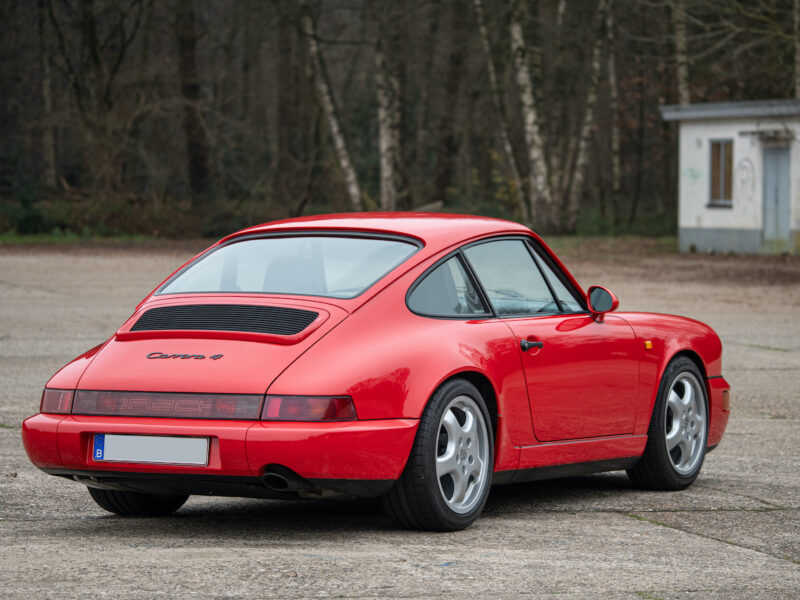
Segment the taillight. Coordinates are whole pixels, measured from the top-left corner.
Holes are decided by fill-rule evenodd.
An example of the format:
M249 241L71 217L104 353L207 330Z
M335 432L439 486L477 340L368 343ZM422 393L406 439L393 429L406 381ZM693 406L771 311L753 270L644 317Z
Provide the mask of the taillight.
M205 419L256 420L259 418L263 395L227 394L210 394L96 391L78 390L75 395L73 414L80 415L184 418Z
M342 396L332 397L310 396L266 396L260 420L303 421L345 421L357 419L356 411L351 398Z
M69 414L71 411L74 392L70 390L49 389L45 388L42 395L40 410L41 413L59 414Z

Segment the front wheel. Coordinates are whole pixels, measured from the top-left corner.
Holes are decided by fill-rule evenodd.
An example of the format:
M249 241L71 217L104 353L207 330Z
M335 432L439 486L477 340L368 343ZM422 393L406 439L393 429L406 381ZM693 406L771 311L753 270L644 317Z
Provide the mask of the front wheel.
M176 494L153 494L125 491L111 490L88 487L88 491L95 502L106 511L122 516L143 517L157 517L170 515L181 507L188 500L188 495Z
M695 363L690 358L678 357L668 365L661 381L650 424L647 443L642 457L627 473L633 483L639 487L658 490L677 490L686 488L697 478L705 456L709 428L708 405L703 377Z
M383 499L384 509L395 522L406 528L446 531L454 531L466 528L478 517L484 506L490 489L494 462L494 444L489 415L480 392L466 380L456 379L446 383L437 390L423 413L412 450L403 474Z

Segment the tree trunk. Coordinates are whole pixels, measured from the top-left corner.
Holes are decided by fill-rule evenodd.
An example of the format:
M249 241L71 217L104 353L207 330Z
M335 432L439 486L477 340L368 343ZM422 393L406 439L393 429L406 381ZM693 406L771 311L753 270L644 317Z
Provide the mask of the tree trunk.
M595 120L594 116L600 72L601 36L598 35L593 47L589 85L587 90L583 120L580 130L573 176L570 184L568 196L568 210L566 226L566 230L573 234L576 230L583 190L584 174L588 160L588 149L591 135ZM600 12L607 10L606 2L601 2ZM555 215L556 220L559 215Z
M523 223L530 224L530 214L528 202L525 196L525 191L514 151L510 141L508 122L505 109L501 98L493 59L489 42L488 32L485 21L482 4L482 0L474 0L479 31L486 62L486 66L489 79L492 100L499 119L499 135L514 188L519 214Z
M295 81L296 73L293 63L293 44L296 31L290 12L297 7L293 0L285 0L280 3L279 17L277 27L277 39L275 77L282 84L276 86L276 103L274 147L272 154L275 166L273 170L275 185L275 196L279 204L290 206L295 202L296 193L293 176L295 168L293 146L292 142L297 134L299 127L295 118L297 108L294 95L297 85Z
M403 86L401 80L401 70L396 62L399 44L397 43L399 35L397 23L393 22L386 26L381 15L373 15L375 40L374 50L376 93L378 104L378 133L380 165L380 208L386 211L409 208L408 188L405 182L405 176L402 135Z
M56 184L55 151L53 128L51 73L51 60L48 41L48 22L44 0L38 0L38 27L42 76L42 96L43 112L42 135L42 150L44 166L44 176L45 184L52 189Z
M209 147L200 107L200 86L197 67L196 49L199 36L196 27L196 15L192 0L179 0L178 6L173 25L177 44L178 56L178 66L183 104L183 120L188 162L190 187L195 194L204 194L210 189Z
M794 65L794 78L795 98L800 100L800 0L794 0L793 9L794 35L795 48Z
M614 223L619 223L621 219L620 209L621 193L620 129L619 124L619 98L616 73L615 38L615 24L613 14L613 0L609 0L605 19L608 59L607 63L608 77L610 124L612 176L612 197L611 202L613 214L612 218Z
M457 158L459 143L458 135L456 130L457 118L457 108L461 80L463 75L465 58L465 38L467 34L466 19L463 8L455 1L451 6L451 18L450 47L447 70L444 83L444 101L439 130L439 137L436 168L434 176L434 188L430 202L437 202L448 203L447 190L450 185Z
M679 104L684 105L690 104L690 95L688 65L687 34L685 4L684 0L672 0L672 14L674 27L676 71Z
M552 213L552 195L548 185L549 178L545 161L544 145L540 132L531 79L528 52L523 33L524 9L522 2L517 2L512 13L509 29L513 62L523 115L523 124L528 164L528 184L529 212L531 220L540 214L548 215ZM548 225L546 219L544 225Z
M633 193L628 220L628 225L632 225L636 220L638 208L641 201L644 169L646 133L646 77L646 71L644 62L641 56L637 56L636 59L638 74L638 87L639 97L637 121L637 130L636 134L637 146L636 167Z
M392 73L388 72L385 55L382 48L382 42L378 38L374 53L374 57L376 65L376 93L378 104L378 129L380 165L380 210L389 211L395 210L397 202L397 194L395 170L396 157L398 150L396 143L398 141L395 129L397 107L394 97L396 95L398 82Z
M436 89L439 84L438 80L434 81L432 76L440 42L440 21L443 7L442 3L436 2L430 6L431 17L428 24L425 28L425 36L421 41L422 53L422 63L419 67L420 73L419 91L417 96L414 132L415 136L413 153L409 162L411 197L416 198L426 198L430 189L428 183L430 176L429 159L431 132L430 122L431 88Z
M93 0L82 0L80 7L80 22L81 42L86 51L90 68L91 83L85 87L89 109L83 114L85 131L83 136L84 150L88 155L87 167L94 187L106 191L113 187L113 153L109 139L109 111L111 107L111 99L106 92L107 72L101 55L100 42L97 31L96 12Z
M361 194L356 174L353 167L342 130L332 91L322 55L317 42L315 25L307 0L300 0L302 12L301 18L302 30L307 41L315 82L322 106L327 119L338 163L344 175L347 191L353 210L358 211L362 210L362 203Z

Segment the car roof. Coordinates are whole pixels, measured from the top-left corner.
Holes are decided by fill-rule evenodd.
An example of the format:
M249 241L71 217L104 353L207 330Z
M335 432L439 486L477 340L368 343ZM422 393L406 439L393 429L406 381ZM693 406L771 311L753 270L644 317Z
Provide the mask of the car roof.
M418 239L431 249L438 247L443 248L465 240L486 235L506 233L531 235L531 230L518 223L488 217L442 213L410 212L370 212L368 213L348 213L311 216L288 219L262 224L239 231L221 240L223 243L237 237L256 234L319 230L342 232L367 232L400 235Z

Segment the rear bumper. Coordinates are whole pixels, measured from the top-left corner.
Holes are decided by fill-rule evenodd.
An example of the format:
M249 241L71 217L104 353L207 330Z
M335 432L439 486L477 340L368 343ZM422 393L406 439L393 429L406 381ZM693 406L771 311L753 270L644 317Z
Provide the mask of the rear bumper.
M117 489L164 490L164 486L187 493L274 497L284 496L264 492L262 478L267 471L288 469L317 487L354 495L373 495L399 478L409 455L418 424L418 420L400 419L323 423L266 422L178 419L105 417L39 414L24 421L22 432L24 445L31 461L47 473L72 477L90 485ZM93 435L99 433L206 437L210 440L208 466L186 466L94 461L92 455Z

